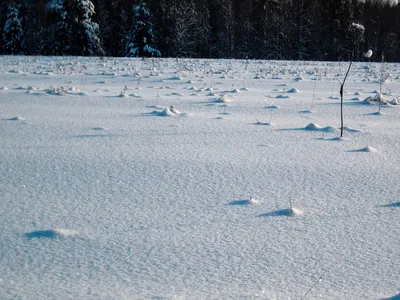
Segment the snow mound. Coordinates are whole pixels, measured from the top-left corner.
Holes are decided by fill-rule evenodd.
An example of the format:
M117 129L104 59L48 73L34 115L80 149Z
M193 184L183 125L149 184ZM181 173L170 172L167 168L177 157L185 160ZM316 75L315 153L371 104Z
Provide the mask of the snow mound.
M294 208L290 208L292 209L288 209L288 210L290 214L290 216L299 216L303 214L303 211L299 210L301 209Z
M399 105L400 103L400 99L398 98L393 98L390 102L391 105Z
M344 126L343 129L348 132L357 133L362 131L346 126Z
M316 131L331 132L335 132L338 130L332 126L329 126L323 127L315 123L309 123L305 128L305 130Z
M362 101L361 102L361 103L371 105L369 104L373 104L375 102L381 102L383 104L388 104L389 102L390 101L386 98L384 98L382 94L378 92L374 95L376 96L372 96L368 97Z
M200 90L193 86L192 87L188 87L187 90L194 91L200 91Z
M160 116L176 116L176 114L172 112L169 108L165 108L164 110L160 112L156 112L157 115Z
M158 116L172 116L170 117L179 116L188 116L190 115L186 113L182 113L176 109L172 106L170 107L164 108L161 112L159 111L155 111L151 114L154 114Z
M170 111L176 115L179 114L181 114L181 112L176 109L172 106L170 107Z
M371 113L371 115L385 115L385 113L381 111L379 111Z
M8 90L8 88L4 86L0 88L2 90L6 90L4 91Z
M169 95L173 96L184 96L184 94L182 93L174 92Z
M258 205L261 203L259 201L251 197L250 198L248 201L248 204L253 205Z
M323 127L315 123L311 123L309 124L304 128L307 130L311 130L318 131L323 129Z
M130 97L139 98L143 98L141 96L135 93L129 94Z
M304 79L300 76L295 78L294 77L294 81L299 82L299 81L303 81Z
M264 122L256 121L258 122L254 123L255 125L268 126L275 126L275 124L270 122Z
M377 151L378 150L374 148L369 146L367 146L359 150L361 152L369 152L376 153Z
M299 216L303 214L303 211L300 210L295 208L287 208L289 209L284 209L278 210L271 212L260 214L259 217L277 217L281 216L292 217Z
M348 139L344 137L338 136L340 137L335 137L328 140L335 141L347 141Z
M20 116L17 116L9 119L11 121L23 121L26 119Z
M64 229L51 229L47 230L41 230L29 232L24 234L24 237L28 239L41 238L48 238L52 239L59 238L65 238L75 236L79 233L78 232L74 230Z
M289 93L300 93L300 91L296 88L294 87L290 89L286 92Z
M238 206L253 205L260 205L260 202L257 200L251 197L249 199L243 200L236 200L229 203L228 205L234 206Z
M233 101L232 99L225 95L221 96L215 99L213 99L213 102L220 103L229 103Z
M277 95L275 98L280 99L286 99L290 98L290 96L282 94Z
M372 101L371 97L368 97L361 101L362 105L363 104L369 105L373 103L373 99Z
M45 91L49 94L54 95L64 96L68 93L67 92L62 86L60 87L53 87L51 86L49 90Z

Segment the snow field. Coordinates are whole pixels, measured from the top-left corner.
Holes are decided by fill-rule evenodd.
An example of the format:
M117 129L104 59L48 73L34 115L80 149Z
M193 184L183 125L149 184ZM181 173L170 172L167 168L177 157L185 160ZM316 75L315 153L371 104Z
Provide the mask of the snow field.
M337 76L342 76L346 66L325 62L249 62L226 60L156 60L155 71L151 60L54 57L1 57L0 77L1 179L0 222L3 226L0 254L0 295L5 299L23 298L34 299L299 299L324 274L323 278L308 295L306 299L384 299L399 294L398 272L400 268L398 207L399 145L399 111L396 105L386 105L381 108L385 115L373 115L378 109L376 102L365 106L362 99L375 95L379 64L359 63L354 66L345 87L345 139L338 140L340 123ZM383 85L383 92L394 98L400 96L399 65L393 63L390 67L391 80ZM294 88L301 92L290 94L290 98L275 98ZM48 93L51 87L67 92ZM225 96L232 101L220 102L215 100ZM351 100L358 91L362 100ZM289 214L290 199L295 213Z

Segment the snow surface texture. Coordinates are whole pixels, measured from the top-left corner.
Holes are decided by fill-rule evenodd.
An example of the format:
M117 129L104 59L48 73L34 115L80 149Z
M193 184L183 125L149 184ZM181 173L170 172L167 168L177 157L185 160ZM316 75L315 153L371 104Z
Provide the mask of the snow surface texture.
M343 77L347 66L342 63L210 60L74 58L66 57L2 57L0 67L0 192L0 299L301 299L315 283L305 299L398 299L400 291L400 212L399 197L400 155L400 107L389 104L381 107L384 115L371 114L378 111L378 102L365 105L352 99L357 92L369 98L378 87L380 64L354 63L344 90L345 138L339 140L340 106L338 78ZM400 94L400 64L388 64L389 79L381 86L385 98L398 98ZM289 87L302 91L283 99L276 98ZM254 126L273 122L274 126ZM232 101L215 101L221 97Z

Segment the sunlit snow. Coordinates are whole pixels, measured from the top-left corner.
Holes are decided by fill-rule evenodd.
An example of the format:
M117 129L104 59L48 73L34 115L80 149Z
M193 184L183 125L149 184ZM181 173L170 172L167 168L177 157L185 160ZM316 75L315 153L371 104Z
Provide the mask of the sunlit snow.
M400 208L399 201L400 155L400 64L387 64L388 79L380 86L381 64L366 62L354 63L344 89L344 138L340 139L340 110L339 85L349 64L327 62L97 58L1 56L0 61L0 299L300 299L307 294L306 299L398 299L400 295ZM361 95L364 100L354 99L354 95ZM382 97L375 96L378 89Z

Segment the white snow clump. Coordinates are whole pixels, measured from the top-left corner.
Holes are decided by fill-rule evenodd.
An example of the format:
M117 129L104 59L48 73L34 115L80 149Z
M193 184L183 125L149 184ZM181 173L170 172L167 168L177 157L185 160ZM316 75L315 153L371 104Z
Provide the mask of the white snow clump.
M372 56L373 52L372 50L368 50L364 55L364 57L369 58Z
M363 31L365 31L365 27L362 25L358 23L354 23L354 22L350 25L356 29Z

